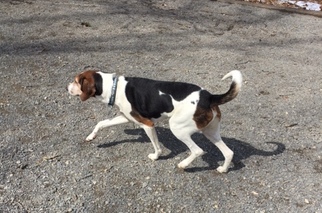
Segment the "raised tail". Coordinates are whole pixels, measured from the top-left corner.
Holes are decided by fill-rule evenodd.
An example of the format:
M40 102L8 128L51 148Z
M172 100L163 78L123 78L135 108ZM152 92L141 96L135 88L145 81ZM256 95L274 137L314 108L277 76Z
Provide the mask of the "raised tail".
M232 77L232 82L230 88L226 93L218 95L212 95L211 100L211 104L214 105L219 105L224 104L232 100L236 97L239 92L241 88L242 82L242 76L241 72L237 70L233 70L224 76L222 79L223 80L229 77Z

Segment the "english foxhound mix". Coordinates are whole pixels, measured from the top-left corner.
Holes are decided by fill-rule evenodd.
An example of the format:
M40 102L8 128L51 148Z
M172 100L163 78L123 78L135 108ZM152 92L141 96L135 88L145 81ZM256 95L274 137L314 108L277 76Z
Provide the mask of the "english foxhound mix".
M232 82L229 90L223 94L213 94L196 85L182 82L172 82L151 80L144 78L117 76L113 74L104 73L99 71L88 70L81 73L76 76L74 82L68 85L68 92L74 96L79 96L83 102L91 97L97 97L101 99L104 104L115 105L119 108L121 115L114 118L101 121L97 124L92 132L85 140L90 141L94 139L100 129L111 126L126 123L130 121L135 123L143 128L151 141L154 148L154 153L149 154L148 157L153 160L157 160L162 152L155 129L155 123L162 118L169 118L169 125L172 132L177 138L187 145L191 152L189 156L178 164L178 168L186 168L195 158L204 154L204 151L191 139L191 135L196 132L200 131L219 148L225 158L224 164L218 167L217 171L221 173L227 172L233 156L233 151L227 147L220 137L220 127L221 113L218 106L234 99L240 90L242 83L242 76L239 70L235 70L230 72L222 78L225 79L232 76Z

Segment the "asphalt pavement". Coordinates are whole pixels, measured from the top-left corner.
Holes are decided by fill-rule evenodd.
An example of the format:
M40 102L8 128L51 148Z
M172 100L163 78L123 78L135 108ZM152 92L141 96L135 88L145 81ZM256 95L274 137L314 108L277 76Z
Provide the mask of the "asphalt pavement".
M217 1L167 0L110 0L58 1L44 0L9 0L0 2L0 113L0 212L175 212L282 212L322 212L322 62L322 19L316 16ZM228 174L219 174L215 169L223 163L223 157L218 149L202 135L196 133L193 138L207 153L193 162L186 170L179 170L176 165L189 154L188 148L171 134L166 121L159 123L157 129L163 152L159 160L153 162L146 156L154 150L143 130L132 124L113 127L100 131L96 139L88 144L85 139L97 122L117 113L117 108L112 109L95 99L84 102L67 94L66 87L77 73L89 67L120 75L144 77L162 80L191 82L216 93L223 93L229 88L230 80L219 80L230 71L236 69L241 71L244 78L242 90L236 99L222 106L222 138L236 154Z

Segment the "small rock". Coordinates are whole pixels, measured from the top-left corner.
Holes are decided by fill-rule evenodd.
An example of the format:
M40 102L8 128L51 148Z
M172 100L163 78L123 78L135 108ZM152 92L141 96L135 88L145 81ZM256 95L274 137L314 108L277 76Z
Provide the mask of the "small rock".
M254 191L251 192L251 193L256 196L258 196L258 193Z

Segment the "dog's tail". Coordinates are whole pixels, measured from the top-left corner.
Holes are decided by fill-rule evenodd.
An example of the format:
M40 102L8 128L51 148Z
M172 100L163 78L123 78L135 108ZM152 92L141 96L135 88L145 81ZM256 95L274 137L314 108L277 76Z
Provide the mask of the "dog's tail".
M237 70L233 70L224 76L222 79L223 80L229 77L232 77L232 82L230 88L226 93L218 95L212 95L211 100L211 104L214 105L219 105L224 104L232 100L236 97L240 90L242 85L242 76L241 72Z

